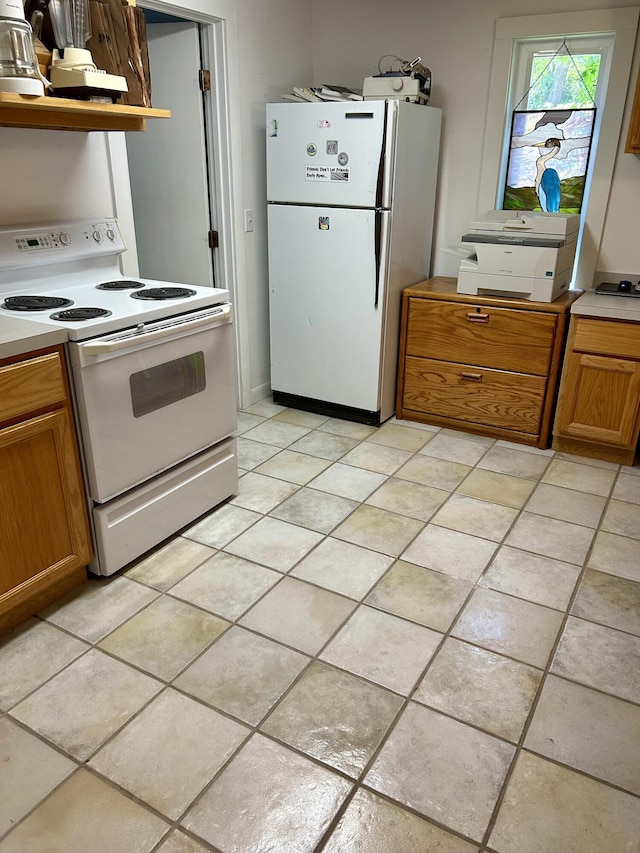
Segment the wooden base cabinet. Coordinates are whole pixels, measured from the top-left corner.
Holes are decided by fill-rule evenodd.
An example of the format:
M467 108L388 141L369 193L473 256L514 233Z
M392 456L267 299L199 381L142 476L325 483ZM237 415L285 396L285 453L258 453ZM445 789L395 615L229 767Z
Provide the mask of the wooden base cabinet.
M0 631L9 628L86 579L86 566L91 560L90 540L76 439L65 371L63 349L58 347L26 358L0 363L0 547Z
M573 316L571 322L567 353L560 388L557 413L553 430L553 447L559 450L630 465L634 462L640 426L640 325L611 320Z
M437 277L403 290L402 318L397 399L397 417L478 433L543 448L548 446L555 394L565 338L568 308L582 291L565 294L553 303L539 303L516 299L470 296L456 293L456 279Z

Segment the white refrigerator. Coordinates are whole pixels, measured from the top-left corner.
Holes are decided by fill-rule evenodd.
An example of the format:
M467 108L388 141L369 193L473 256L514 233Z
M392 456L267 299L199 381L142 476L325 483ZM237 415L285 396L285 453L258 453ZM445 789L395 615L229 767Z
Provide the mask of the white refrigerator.
M271 385L276 403L370 424L378 424L394 414L402 288L429 277L441 122L440 109L392 99L375 101L268 104L266 117Z

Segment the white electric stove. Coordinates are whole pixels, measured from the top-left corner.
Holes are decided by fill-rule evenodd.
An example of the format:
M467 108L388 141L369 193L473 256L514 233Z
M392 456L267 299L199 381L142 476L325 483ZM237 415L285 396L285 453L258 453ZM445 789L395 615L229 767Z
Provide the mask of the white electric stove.
M0 313L3 318L16 317L66 328L69 341L66 346L71 375L96 557L90 568L99 575L113 573L237 491L235 370L232 329L232 308L227 290L170 282L126 278L120 272L119 257L126 249L116 221L112 217L0 230Z

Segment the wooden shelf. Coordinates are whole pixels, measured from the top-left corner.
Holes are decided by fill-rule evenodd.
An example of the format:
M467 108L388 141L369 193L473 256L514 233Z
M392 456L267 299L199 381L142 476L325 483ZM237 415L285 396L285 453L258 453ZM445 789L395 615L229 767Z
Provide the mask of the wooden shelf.
M97 131L146 131L146 118L170 118L172 113L168 110L111 104L103 104L86 101L57 98L49 96L37 97L9 93L0 93L0 126L56 130Z

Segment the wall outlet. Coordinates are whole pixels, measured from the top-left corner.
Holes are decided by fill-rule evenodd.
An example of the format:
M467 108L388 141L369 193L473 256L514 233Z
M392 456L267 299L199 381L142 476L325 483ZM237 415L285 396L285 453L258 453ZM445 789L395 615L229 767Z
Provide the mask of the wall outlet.
M245 232L253 232L254 228L254 214L253 210L249 209L244 209L244 228Z

